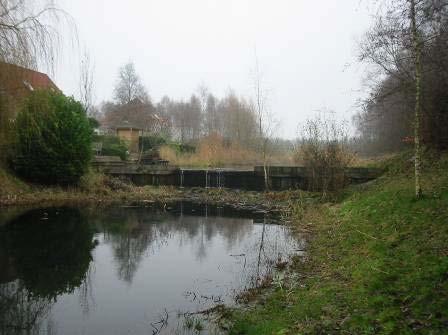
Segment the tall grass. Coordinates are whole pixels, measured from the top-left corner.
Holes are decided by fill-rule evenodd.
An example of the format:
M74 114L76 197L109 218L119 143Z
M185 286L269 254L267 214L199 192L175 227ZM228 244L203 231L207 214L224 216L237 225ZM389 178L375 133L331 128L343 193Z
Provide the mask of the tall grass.
M163 159L168 160L171 164L186 167L250 167L263 164L263 156L254 149L246 148L234 142L228 142L218 135L211 135L200 140L196 148L195 152L190 152L182 153L169 146L165 146L161 147L160 154ZM290 156L283 155L279 156L273 155L269 160L269 164L276 164L291 165L292 160Z

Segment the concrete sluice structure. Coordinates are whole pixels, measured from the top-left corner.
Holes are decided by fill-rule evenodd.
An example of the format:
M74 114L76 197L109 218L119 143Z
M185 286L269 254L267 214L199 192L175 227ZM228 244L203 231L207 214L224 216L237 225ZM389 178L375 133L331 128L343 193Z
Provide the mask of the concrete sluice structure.
M156 165L142 165L113 160L102 159L94 161L93 166L99 171L111 176L117 177L121 179L127 180L138 186L150 185L161 186L163 185L180 187L225 188L259 191L265 190L264 171L263 166L257 166L252 169L243 170L226 168L224 169L217 168L203 169L186 169L172 166ZM279 190L298 189L309 190L309 175L306 168L302 167L291 167L269 166L268 171L269 185L272 190ZM366 182L375 179L381 174L381 170L364 168L349 168L344 171L344 179L346 184L356 184Z

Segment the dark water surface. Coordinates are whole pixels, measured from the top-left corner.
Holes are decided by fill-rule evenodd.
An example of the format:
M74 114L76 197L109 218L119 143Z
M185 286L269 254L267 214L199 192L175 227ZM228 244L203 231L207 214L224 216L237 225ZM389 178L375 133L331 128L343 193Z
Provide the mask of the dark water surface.
M110 208L106 209L52 208L33 210L14 215L1 215L0 221L0 334L215 334L212 325L200 320L199 316L189 314L224 303L230 305L235 303L235 296L245 288L253 287L259 280L271 272L274 264L280 259L287 260L299 246L286 227L275 224L266 224L265 215L214 207L178 204L170 208Z

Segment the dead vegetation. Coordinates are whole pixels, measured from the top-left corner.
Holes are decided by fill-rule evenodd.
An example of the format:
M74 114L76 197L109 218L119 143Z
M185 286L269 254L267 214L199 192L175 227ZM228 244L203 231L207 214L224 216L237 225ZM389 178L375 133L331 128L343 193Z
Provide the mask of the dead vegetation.
M243 146L236 142L230 142L225 140L221 136L214 134L199 140L198 144L195 151L190 153L181 153L169 146L163 146L160 150L161 157L174 165L185 167L252 167L256 165L263 165L263 155L255 150ZM283 165L293 165L292 154L286 155L280 153L276 155L271 155L268 159L268 164Z
M313 119L308 119L302 130L301 141L296 153L296 161L307 169L309 183L308 184L309 191L320 191L325 198L327 192L341 190L346 184L345 169L351 165L354 160L355 156L349 148L349 138L346 124L338 121L327 116L318 116Z
M53 186L51 187L33 184L27 184L11 174L7 170L0 168L0 206L31 205L39 204L43 206L44 204L53 205L87 203L103 203L105 204L118 202L122 203L152 201L167 202L175 199L179 196L173 188L169 187L154 187L148 186L142 187L138 187L119 179L91 172L82 177L78 185L67 187Z

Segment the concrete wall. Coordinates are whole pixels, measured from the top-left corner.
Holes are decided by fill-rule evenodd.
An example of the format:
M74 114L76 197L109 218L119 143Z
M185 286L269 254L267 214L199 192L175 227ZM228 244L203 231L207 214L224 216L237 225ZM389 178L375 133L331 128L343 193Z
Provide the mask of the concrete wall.
M264 173L262 167L256 167L252 170L238 171L240 170L229 170L215 169L211 170L199 169L183 169L166 166L149 166L125 163L120 165L112 163L108 164L97 162L95 166L99 170L107 174L126 179L139 186L148 185L163 185L181 187L208 187L217 188L222 187L227 188L259 191L264 190ZM269 167L269 182L272 190L276 190L299 189L308 190L308 175L306 169L302 167ZM345 179L347 184L352 183L360 183L375 179L381 174L381 171L373 169L357 168L345 169Z

